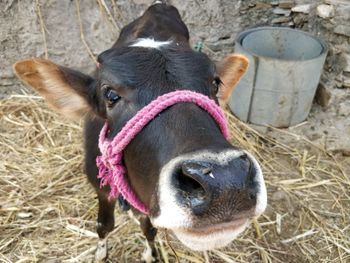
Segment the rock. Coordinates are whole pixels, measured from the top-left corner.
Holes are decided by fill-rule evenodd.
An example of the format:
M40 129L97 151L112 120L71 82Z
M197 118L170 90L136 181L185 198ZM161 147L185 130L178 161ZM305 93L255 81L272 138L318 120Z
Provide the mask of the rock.
M322 4L318 6L317 7L317 15L322 18L329 18L334 17L335 11L333 5L330 5Z
M14 72L13 74L12 70L3 70L5 71L0 71L0 79L11 79L15 77Z
M338 76L336 77L335 78L335 84L336 88L343 88L343 80L342 76Z
M278 6L279 5L279 1L272 1L270 2L271 6Z
M294 7L295 3L295 1L293 0L280 0L279 3L279 7L282 8L289 9L293 7Z
M143 4L147 5L145 4L149 4L149 1L147 0L133 0L134 3L139 5Z
M278 190L274 192L273 193L271 197L271 200L276 201L286 200L290 200L289 196L288 195L285 191L281 190Z
M344 156L349 157L350 155L350 148L346 149L343 149L342 154Z
M331 92L327 89L323 83L319 83L315 96L315 100L317 103L318 104L323 107L327 107L329 104L331 97Z
M291 11L294 12L299 13L303 13L308 14L310 12L311 6L310 4L305 4L303 5L298 5L292 8Z
M241 6L240 11L245 11L249 10L249 6L248 5L244 6L245 5Z
M0 86L10 86L14 85L15 82L11 79L0 79Z
M343 20L348 21L350 20L350 6L349 4L341 8L337 8L337 19L343 19L341 20L345 21Z
M212 39L207 39L206 45L211 51L216 52L220 51L228 47L231 47L234 40L231 38L230 37L226 38L227 36L228 35L224 35L224 38L220 39L215 38L211 40Z
M343 88L350 88L350 78L349 77L345 77L344 75L342 85Z
M343 81L338 81L340 80L335 79L334 83L335 81L335 87L339 89L342 89L343 87Z
M254 8L257 9L270 9L271 7L271 5L269 4L264 3L260 2L256 3L256 4Z
M314 133L310 134L306 134L307 137L312 141L317 141L317 140L322 138L323 136L321 134L317 133Z
M295 209L295 205L292 201L289 195L283 190L278 190L274 192L273 191L271 198L271 200L281 203L285 203L289 212L292 213L293 213Z
M341 116L350 116L350 101L345 101L341 103L340 103L338 107L338 114Z
M325 3L329 4L338 5L347 5L349 4L348 0L325 0Z
M340 132L335 132L335 133L328 136L327 135L326 142L326 150L331 152L334 153L339 153L343 155L344 156L350 156L350 140L348 136L344 136L343 134L345 134ZM341 140L337 139L335 138L342 138ZM349 113L349 108L348 110L348 115Z
M278 7L276 8L274 8L273 11L274 14L288 16L291 14L291 11L287 9L283 9Z
M291 21L291 18L289 17L283 16L285 17L279 17L271 20L272 25L273 24L276 24L287 23Z
M302 28L303 25L308 22L308 16L305 15L301 13L300 13L296 15L295 15L293 19L294 22L297 27Z
M334 50L333 48L334 54L343 54L345 62L346 60L347 62L346 53L349 53L350 55L350 50L349 45L348 43L344 41L344 43L334 44ZM350 57L349 55L349 60L348 60L350 64ZM350 65L349 63L348 65Z
M335 27L334 32L335 33L340 35L344 35L345 36L350 37L350 26L343 25L339 25Z
M346 65L344 69L344 72L350 72L350 54L345 54L347 55L344 55L346 61Z
M22 219L27 219L32 217L34 215L30 212L18 212L17 214L17 218Z

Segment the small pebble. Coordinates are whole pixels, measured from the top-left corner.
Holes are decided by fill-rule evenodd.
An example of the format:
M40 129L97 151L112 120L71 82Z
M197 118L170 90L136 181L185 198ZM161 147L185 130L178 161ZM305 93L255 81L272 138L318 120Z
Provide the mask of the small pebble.
M322 4L318 6L317 7L317 15L320 17L325 19L328 18L334 17L335 11L333 5L330 5Z
M286 9L284 9L277 7L278 8L274 8L273 11L274 14L288 16L291 14L291 11Z
M295 4L294 0L280 0L279 3L279 7L283 8L288 9L292 8Z
M291 12L302 13L308 14L310 12L311 6L310 4L307 4L303 5L298 5L294 7L291 10L293 11Z
M32 217L34 215L30 212L21 212L17 213L17 218L22 219L27 219Z
M340 35L344 35L345 36L350 37L350 26L340 25L339 25L335 27L334 32L335 33Z

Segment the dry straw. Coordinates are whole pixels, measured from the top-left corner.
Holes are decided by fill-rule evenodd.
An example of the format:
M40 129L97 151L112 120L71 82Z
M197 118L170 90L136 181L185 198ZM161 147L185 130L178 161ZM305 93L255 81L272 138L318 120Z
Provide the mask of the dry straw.
M97 205L94 192L88 183L83 172L81 124L70 122L47 108L43 100L37 96L25 93L21 95L14 95L5 100L0 101L0 149L1 153L0 172L0 262L92 262L97 238L95 228ZM182 247L174 238L170 238L170 242L181 262L253 262L350 262L350 185L348 160L339 156L335 157L299 136L285 131L273 130L270 135L262 135L236 119L232 115L227 114L233 136L232 143L247 149L254 153L262 163L268 189L269 205L266 213L261 217L253 221L251 227L226 249L210 251L207 255L190 251ZM136 262L143 251L145 240L137 224L126 214L116 209L116 226L109 240L109 251L113 262ZM161 232L157 240L157 246L163 262L175 262L175 257L165 238L165 234Z
M97 211L97 201L93 190L88 183L83 172L82 131L82 123L69 122L49 109L41 98L23 91L22 95L14 95L0 102L0 262L93 262L93 256L98 239L95 230ZM334 156L319 145L315 145L302 136L294 134L291 130L280 130L271 128L267 134L261 134L227 113L233 138L232 143L250 151L257 156L262 165L267 186L269 203L266 213L258 219L253 220L249 229L228 247L224 249L211 251L205 254L190 251L181 246L173 237L166 241L166 233L160 231L156 244L162 262L175 262L174 250L180 262L244 262L248 263L259 262L297 262L350 262L350 159L339 155ZM109 239L109 255L113 262L137 262L143 252L145 240L136 221L126 213L121 213L117 208L116 213L116 226ZM112 2L113 14L104 0L97 0L102 15L106 17L116 31L120 26L112 16L124 19L114 0ZM95 56L85 41L80 14L79 0L76 0L77 19L82 41L91 58L95 61ZM47 49L44 19L41 12L39 0L36 0L37 9L47 55Z

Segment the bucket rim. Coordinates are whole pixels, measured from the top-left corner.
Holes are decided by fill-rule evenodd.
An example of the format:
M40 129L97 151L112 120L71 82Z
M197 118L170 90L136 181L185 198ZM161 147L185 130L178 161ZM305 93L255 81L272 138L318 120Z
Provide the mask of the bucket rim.
M249 54L255 57L260 58L282 61L291 62L304 62L314 60L326 55L328 52L328 46L324 40L307 32L298 29L294 29L287 27L283 27L263 26L259 26L261 27L256 27L244 30L238 33L237 37L235 39L235 45L239 45L238 46ZM242 44L243 41L245 37L252 33L260 31L264 31L265 30L275 30L290 31L306 35L306 36L311 38L318 42L321 46L322 50L320 54L314 57L306 59L300 60L302 59L291 59L279 58L261 55L257 53L245 48Z

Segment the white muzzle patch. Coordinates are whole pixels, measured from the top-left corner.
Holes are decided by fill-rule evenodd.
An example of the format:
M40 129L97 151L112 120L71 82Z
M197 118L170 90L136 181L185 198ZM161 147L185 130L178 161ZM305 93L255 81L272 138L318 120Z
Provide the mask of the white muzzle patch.
M259 191L257 194L257 199L255 211L255 216L259 216L265 210L267 203L266 189L261 169L255 158L250 154L244 151L230 150L221 153L203 152L196 152L180 156L175 158L170 161L162 168L159 179L158 194L159 207L160 211L157 217L151 218L152 226L159 228L165 228L171 230L183 244L193 250L208 250L225 246L238 236L248 225L249 217L244 223L232 228L226 228L222 231L218 230L214 231L209 234L195 234L191 231L186 231L186 229L191 229L194 224L194 218L191 209L180 205L177 201L176 197L177 191L172 184L172 179L173 173L178 164L187 161L195 160L198 161L207 161L223 165L227 164L234 159L246 154L250 157L257 171L256 178L255 176Z
M240 234L245 230L248 225L248 220L247 220L239 226L228 230L216 231L210 234L203 235L190 233L184 230L173 230L173 232L176 236L184 245L193 250L200 251L210 250L215 248L219 248L227 246L230 243Z

